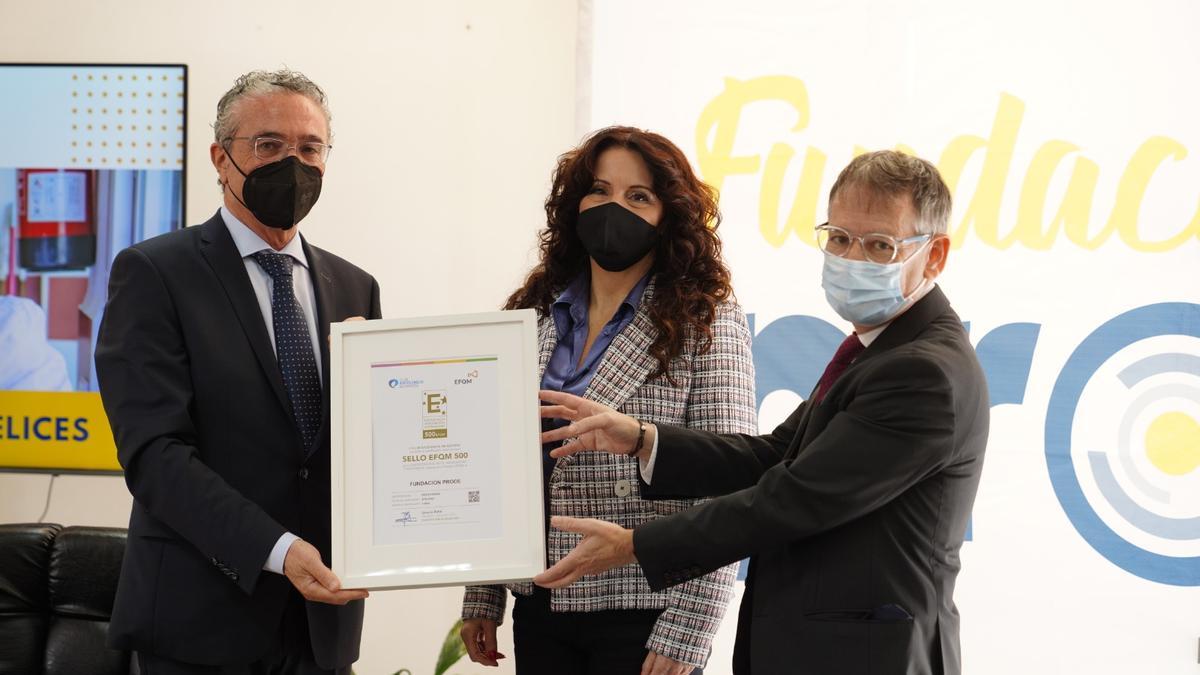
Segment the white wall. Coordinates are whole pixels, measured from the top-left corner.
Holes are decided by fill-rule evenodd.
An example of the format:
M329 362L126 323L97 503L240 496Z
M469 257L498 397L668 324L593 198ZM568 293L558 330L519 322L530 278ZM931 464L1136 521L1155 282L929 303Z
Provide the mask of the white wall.
M543 221L541 209L555 157L575 144L575 2L556 0L396 3L283 1L182 3L145 0L34 2L0 0L0 62L181 62L189 65L187 221L195 224L211 216L220 199L208 155L216 101L238 75L250 69L286 66L302 71L326 89L332 103L335 147L320 202L302 226L307 238L372 272L382 285L385 317L495 309L531 264L535 231ZM369 602L360 675L389 674L404 666L417 675L430 674L444 633L457 614L460 590L377 593ZM59 477L46 520L70 524L125 526L130 499L119 477ZM41 514L49 478L44 476L0 474L0 522L28 522ZM451 671L464 675L485 670L465 662ZM511 658L503 668L490 673L512 673ZM511 657L511 637L501 636Z

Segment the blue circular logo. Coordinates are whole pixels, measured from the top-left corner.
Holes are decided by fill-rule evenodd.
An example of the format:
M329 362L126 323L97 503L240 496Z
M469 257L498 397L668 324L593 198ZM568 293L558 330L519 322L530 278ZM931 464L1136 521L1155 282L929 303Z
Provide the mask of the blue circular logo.
M1044 445L1049 474L1057 498L1077 531L1100 554L1126 571L1155 582L1180 586L1200 586L1200 557L1165 553L1147 546L1177 552L1200 542L1200 515L1192 513L1179 517L1181 507L1193 511L1196 502L1180 507L1180 481L1187 481L1189 495L1200 470L1200 360L1199 350L1128 349L1145 340L1167 336L1200 337L1200 304L1162 303L1130 310L1101 325L1075 349L1056 381L1047 410ZM1077 416L1089 385L1125 397L1122 415ZM1092 441L1102 434L1104 440L1072 451L1072 442L1078 432L1090 432ZM1116 522L1129 536L1123 536L1112 526ZM1189 410L1178 410L1179 404L1194 406ZM1089 477L1086 491L1080 475Z

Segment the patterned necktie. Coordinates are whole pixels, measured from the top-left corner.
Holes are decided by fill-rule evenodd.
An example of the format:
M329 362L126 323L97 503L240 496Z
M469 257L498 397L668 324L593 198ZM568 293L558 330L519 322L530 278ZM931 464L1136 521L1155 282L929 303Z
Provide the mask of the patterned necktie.
M813 398L814 405L820 402L828 391L844 371L865 348L856 333L852 332L840 345L832 359L827 366L818 384L817 391Z
M292 411L306 451L311 448L321 422L322 388L313 350L308 324L294 292L292 270L294 261L291 256L260 250L252 256L257 263L272 279L272 318L277 358L283 381L292 406Z

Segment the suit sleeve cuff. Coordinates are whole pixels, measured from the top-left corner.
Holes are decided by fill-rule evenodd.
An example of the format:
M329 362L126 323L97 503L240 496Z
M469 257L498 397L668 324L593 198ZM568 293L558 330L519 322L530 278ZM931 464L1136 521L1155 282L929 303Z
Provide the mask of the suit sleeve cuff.
M279 574L283 574L286 555L290 547L299 537L289 532L285 532L277 541L270 553L263 567L264 570Z
M646 485L650 485L652 481L653 473L657 457L659 442L659 435L656 431L649 458L643 463L639 458L639 470L642 480Z

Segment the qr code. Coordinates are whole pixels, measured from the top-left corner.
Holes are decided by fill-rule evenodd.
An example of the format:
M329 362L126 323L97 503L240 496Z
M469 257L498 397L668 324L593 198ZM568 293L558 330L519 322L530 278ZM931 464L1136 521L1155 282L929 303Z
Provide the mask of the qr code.
M480 490L470 490L467 495L469 503L478 503L480 500Z

